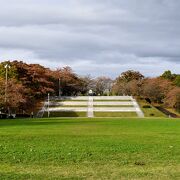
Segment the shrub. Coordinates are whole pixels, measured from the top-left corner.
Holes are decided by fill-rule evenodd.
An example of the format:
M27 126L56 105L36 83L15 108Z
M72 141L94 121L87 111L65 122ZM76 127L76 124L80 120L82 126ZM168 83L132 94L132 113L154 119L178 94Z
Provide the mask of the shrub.
M149 105L144 105L143 108L153 108Z

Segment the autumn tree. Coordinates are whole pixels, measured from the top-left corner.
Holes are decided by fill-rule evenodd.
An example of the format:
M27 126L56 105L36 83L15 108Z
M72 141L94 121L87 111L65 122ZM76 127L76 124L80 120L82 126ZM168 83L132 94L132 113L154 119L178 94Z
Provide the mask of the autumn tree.
M0 110L4 107L5 99L5 83L4 79L0 77Z
M96 91L96 82L94 78L89 75L82 77L80 77L81 85L81 92L83 95L87 95L90 89L91 90L94 92Z
M117 95L136 95L136 96L141 94L142 92L142 81L144 78L144 77L140 72L131 70L127 70L129 71L123 72L118 78L117 77L113 86L113 93Z
M55 72L55 76L57 81L56 89L57 93L59 89L58 88L58 80L60 80L60 86L62 94L63 95L67 95L65 96L72 95L76 95L81 92L82 88L81 87L83 82L81 80L72 70L70 67L65 67L60 69L59 69Z
M29 97L34 98L41 98L48 95L46 94L52 92L53 94L54 90L54 85L53 80L54 80L50 69L44 67L38 64L28 64L21 62L15 61L11 63L16 67L18 75L17 74L17 78L21 83L22 81L23 86L26 87Z
M140 73L141 72L130 70L127 71L122 73L119 77L119 81L128 82L132 81L133 80L141 80L145 77Z
M174 85L180 87L180 74L172 74L170 70L166 71L165 71L160 77L164 79L171 80L169 81L173 82Z
M7 91L5 96L5 79L1 78L0 79L0 104L1 110L6 111L12 112L19 111L19 110L22 106L23 108L26 103L25 89L22 85L21 83L17 82L17 80L13 79L12 78L8 80L7 87ZM5 97L6 95L6 99Z
M180 89L179 87L175 87L170 91L168 92L165 98L165 104L167 107L174 108L179 112L180 112Z
M163 101L166 95L173 87L171 82L167 80L159 78L150 78L145 80L144 79L143 89L143 93L144 97L148 98L152 101L158 103L163 103Z
M113 82L113 81L112 79L108 77L102 76L103 77L99 77L95 79L95 92L98 96L98 94L102 95L104 94L108 95L111 91L112 86Z

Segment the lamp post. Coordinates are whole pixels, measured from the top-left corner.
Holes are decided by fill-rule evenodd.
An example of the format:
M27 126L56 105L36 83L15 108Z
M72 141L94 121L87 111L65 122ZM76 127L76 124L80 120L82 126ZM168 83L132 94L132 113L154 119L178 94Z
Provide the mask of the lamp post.
M10 65L6 64L4 67L6 71L6 75L4 76L6 76L5 87L5 104L7 101L7 92L8 78L8 67L10 70Z
M60 77L59 79L59 99L61 95L60 84Z
M50 97L48 92L48 119L50 115L49 107L49 103Z

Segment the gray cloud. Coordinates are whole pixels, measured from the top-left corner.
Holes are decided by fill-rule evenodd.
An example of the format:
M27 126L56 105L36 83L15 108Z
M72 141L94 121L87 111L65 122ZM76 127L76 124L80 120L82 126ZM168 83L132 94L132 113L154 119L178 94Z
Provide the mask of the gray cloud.
M176 73L179 73L180 65L180 11L179 13L180 3L176 0L146 0L98 0L98 2L94 0L28 0L8 0L4 1L0 0L1 5L0 10L0 47L1 61L8 59L18 59L34 63L39 63L52 68L67 65L71 66L77 73L83 74L102 75L108 75L113 77L128 69L133 69L138 70L149 76L158 75L165 70L169 69Z

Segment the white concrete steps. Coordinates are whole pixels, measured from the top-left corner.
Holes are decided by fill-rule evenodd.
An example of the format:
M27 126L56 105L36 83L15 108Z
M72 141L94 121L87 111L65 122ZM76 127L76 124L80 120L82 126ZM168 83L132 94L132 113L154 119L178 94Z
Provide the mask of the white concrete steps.
M106 100L115 100L113 101L118 100L123 100L121 101L125 100L124 101L128 100L131 101L131 96L95 96L93 97L94 101L97 100L103 100L101 101Z
M102 105L106 106L104 105L111 106L121 105L124 106L133 106L134 105L133 102L129 101L131 102L125 102L127 101L123 102L125 101L120 102L116 101L112 102L114 101L106 101L108 102L102 101L96 101L92 104L96 105L100 105L98 106Z
M139 117L143 118L144 116L144 114L138 104L136 100L132 98L132 101L134 106L136 110L136 112L138 116Z
M72 101L65 101L63 102L50 102L50 104L48 105L53 106L53 105L60 106L87 106L88 105L88 101L76 101L78 102ZM47 102L46 104L48 104Z
M93 97L91 96L89 96L88 105L88 109L87 116L90 118L94 117L94 113L93 104Z
M55 107L53 108L49 108L49 111L54 112L59 112L57 111L62 112L87 112L87 107Z
M109 107L111 108L107 107L97 107L93 109L95 110L93 111L98 112L136 112L136 108L132 107L126 107L128 108L122 107Z
M136 113L138 117L144 117L144 115L138 104L135 99L131 96L78 96L76 97L62 97L61 100L63 101L59 102L58 100L50 101L49 105L49 109L45 108L47 109L44 111L57 112L85 112L87 113L87 117L94 117L94 112L111 112L113 113L120 112L124 113L129 112L134 112ZM48 108L48 103L46 101L46 108L47 106Z

